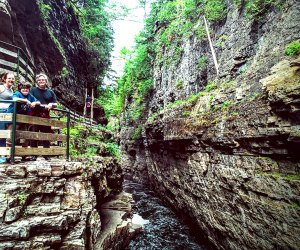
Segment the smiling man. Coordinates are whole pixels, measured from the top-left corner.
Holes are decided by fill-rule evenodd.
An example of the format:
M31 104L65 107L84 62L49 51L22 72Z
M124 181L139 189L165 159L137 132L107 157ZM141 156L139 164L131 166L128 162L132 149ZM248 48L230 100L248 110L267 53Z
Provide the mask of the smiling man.
M45 118L50 118L50 111L51 109L56 107L57 105L57 99L55 93L47 87L48 77L44 74L38 74L36 77L37 87L35 87L31 88L30 92L41 104L39 108L32 110L31 115L40 117ZM49 126L34 125L34 126L33 130L36 132L40 132L51 133L51 127ZM50 142L48 141L43 141L43 145L46 149L50 147ZM31 143L31 147L37 147L38 145L37 141L32 141ZM47 160L50 158L46 156L45 155L45 159ZM31 159L36 160L36 156Z

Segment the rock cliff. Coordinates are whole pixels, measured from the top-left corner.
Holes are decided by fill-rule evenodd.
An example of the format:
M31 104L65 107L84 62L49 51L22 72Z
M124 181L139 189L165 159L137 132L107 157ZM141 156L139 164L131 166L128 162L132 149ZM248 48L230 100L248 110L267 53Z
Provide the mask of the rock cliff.
M181 43L182 53L177 63L170 65L165 61L154 64L154 89L142 121L143 125L141 138L132 140L135 130L124 118L121 133L121 145L128 158L123 162L136 179L149 182L161 197L179 213L192 219L196 226L207 235L207 239L218 249L299 249L300 192L299 162L300 130L300 77L299 56L286 56L284 52L287 44L300 38L300 7L297 1L286 1L283 9L269 9L262 19L248 19L243 14L243 9L236 8L228 1L228 13L223 22L210 26L212 40L219 66L219 76L215 69L207 41L199 41L195 35ZM199 58L204 55L208 58L207 66L200 70L197 64ZM163 56L168 57L173 52L166 49Z
M121 167L111 158L105 158L97 157L90 161L86 160L84 164L80 162L66 162L59 160L53 160L49 162L41 161L12 165L6 164L0 166L0 249L93 249L100 234L102 228L99 211L101 205L105 202L107 197L113 193L117 193L121 190L121 186L123 177Z
M86 87L90 90L96 86L96 78L103 69L103 65L96 51L91 50L87 45L82 36L79 24L79 18L71 4L64 0L52 1L26 0L22 1L12 0L2 0L0 3L0 22L1 26L0 41L8 43L21 48L29 57L35 67L35 73L44 72L49 76L50 82L55 92L62 103L82 112ZM95 117L104 117L104 110L100 107L95 107ZM11 50L10 46L1 43L1 47ZM4 58L9 56L3 53Z

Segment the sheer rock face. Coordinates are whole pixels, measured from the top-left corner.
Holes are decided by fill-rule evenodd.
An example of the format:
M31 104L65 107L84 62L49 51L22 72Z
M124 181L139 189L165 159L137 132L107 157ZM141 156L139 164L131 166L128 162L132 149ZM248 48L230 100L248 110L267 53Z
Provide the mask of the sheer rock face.
M12 165L4 165L0 166L0 216L1 220L0 225L0 249L42 249L49 248L62 249L92 249L96 241L100 234L101 225L100 216L97 210L111 191L118 192L121 190L122 175L120 166L113 160L104 159L99 158L94 164L75 162L53 161L49 162L41 161Z
M206 36L200 41L195 35L184 39L181 44L182 54L177 62L174 57L174 48L165 49L161 56L166 59L162 62L157 62L154 67L154 95L150 102L150 111L156 110L175 100L186 98L192 94L200 91L206 85L208 80L221 84L221 82L234 80L237 84L236 100L240 100L252 92L261 92L261 86L258 81L265 77L269 72L270 68L285 58L285 46L292 41L299 40L299 24L300 20L299 13L299 7L294 0L288 0L281 11L270 11L258 21L244 17L243 11L230 6L228 14L223 24L209 24L211 37L219 66L219 77L217 77L216 70L213 62L211 50ZM201 68L199 65L199 59L206 56L208 60ZM201 18L199 27L204 25Z
M25 52L36 67L36 73L45 72L49 77L51 85L62 103L82 112L86 87L90 90L95 86L96 75L102 70L102 65L94 51L88 49L81 35L78 18L74 12L73 8L63 0L53 1L47 1L39 7L39 2L35 0L26 0L22 1L14 0L2 0L0 3L0 21L1 27L0 40L14 45L19 47ZM104 117L104 112L101 107L96 107L95 113L95 117Z
M142 132L142 138L134 142L131 139L135 129L130 127L124 127L121 132L121 144L128 157L124 159L124 165L139 181L148 181L162 198L181 214L187 216L206 235L208 240L218 249L299 249L300 192L300 159L299 155L300 141L300 74L299 57L288 57L283 53L287 43L299 39L300 7L292 1L288 1L288 6L281 11L271 12L266 16L263 22L254 22L244 19L243 15L236 10L230 10L225 23L219 27L214 27L212 35L220 67L220 76L217 77L211 59L205 72L199 71L194 64L205 49L195 38L191 38L182 45L184 52L179 62L168 69L163 65L156 65L154 95L150 102L149 116L158 107L201 89L201 79L211 79L219 86L212 90L205 90L196 100L159 111L153 121L146 122ZM228 35L220 47L215 46L221 34ZM176 81L183 79L182 89L176 89ZM202 235L199 230L198 238Z

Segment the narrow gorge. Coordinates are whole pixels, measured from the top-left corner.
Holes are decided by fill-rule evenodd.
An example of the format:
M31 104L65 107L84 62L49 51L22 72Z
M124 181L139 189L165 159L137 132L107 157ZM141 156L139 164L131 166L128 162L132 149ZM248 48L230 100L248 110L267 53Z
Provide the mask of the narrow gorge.
M127 249L130 240L143 231L142 226L131 222L134 205L131 195L122 191L124 177L147 186L191 228L196 239L207 244L207 249L300 249L300 10L299 0L260 1L256 0L167 0L138 1L149 8L144 28L136 38L135 48L122 50L122 58L126 60L123 74L113 86L103 87L104 75L109 73L108 52L98 53L96 46L90 46L83 34L89 25L81 26L88 9L110 1L95 1L1 0L0 5L0 40L19 47L27 53L38 71L42 71L48 74L60 103L80 112L83 108L85 91L95 90L94 118L99 124L93 128L86 128L74 123L71 132L71 162L56 158L50 161L20 162L14 165L6 164L0 166L0 249ZM102 47L102 40L89 30L89 38ZM110 36L110 32L99 31L103 37ZM165 249L177 249L170 245Z
M279 8L271 7L259 17L250 19L245 16L246 8L236 6L233 2L227 1L228 12L224 18L210 27L213 47L218 61L218 74L215 68L208 39L205 35L201 40L197 34L182 35L182 40L178 41L178 30L169 33L166 46L156 54L153 69L154 90L147 97L147 105L137 123L125 118L130 117L130 107L125 113L121 128L121 146L128 156L125 162L127 170L139 181L149 182L163 200L172 206L178 213L188 217L207 235L207 239L218 249L299 249L299 182L300 62L299 53L295 56L287 56L285 52L286 46L292 41L299 41L300 8L296 1L287 1ZM171 26L156 22L155 36L157 40ZM197 20L199 26L203 25L203 16ZM134 102L133 98L126 103L128 108Z

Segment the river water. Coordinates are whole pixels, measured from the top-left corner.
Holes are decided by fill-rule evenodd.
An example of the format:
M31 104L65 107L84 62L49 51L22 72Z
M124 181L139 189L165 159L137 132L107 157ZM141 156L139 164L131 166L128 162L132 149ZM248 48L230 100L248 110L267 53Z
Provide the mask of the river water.
M146 187L140 184L125 180L124 183L124 191L132 194L135 202L134 214L132 220L133 223L140 224L143 226L143 232L138 235L135 239L130 242L128 249L135 250L185 250L207 250L207 247L198 243L188 227L178 218L176 216L174 212L162 204L159 198L156 197L154 192L153 192Z

